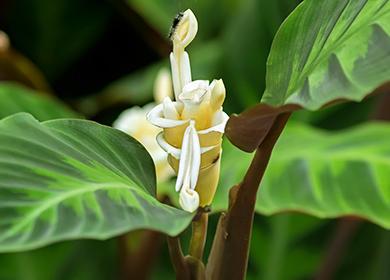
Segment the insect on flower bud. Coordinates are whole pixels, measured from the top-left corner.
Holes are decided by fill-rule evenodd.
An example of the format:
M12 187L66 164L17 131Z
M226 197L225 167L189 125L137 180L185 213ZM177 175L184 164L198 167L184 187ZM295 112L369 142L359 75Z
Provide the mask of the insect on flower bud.
M191 10L187 9L184 13L179 13L175 18L173 22L169 36L173 42L174 47L181 48L183 49L188 46L195 37L197 33L198 29L198 23L195 16Z

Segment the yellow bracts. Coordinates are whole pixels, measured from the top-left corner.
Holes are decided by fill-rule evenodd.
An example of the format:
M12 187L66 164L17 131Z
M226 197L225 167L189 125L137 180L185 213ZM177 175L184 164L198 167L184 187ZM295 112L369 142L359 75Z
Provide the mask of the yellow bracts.
M164 129L157 137L157 142L168 154L168 162L177 175L176 191L180 191L179 203L185 211L194 212L199 206L204 207L211 204L218 184L220 165L222 136L228 117L223 111L222 106L225 96L225 88L222 80L215 80L211 83L206 80L191 81L190 60L185 48L195 36L197 31L197 20L191 11L187 10L180 17L172 33L173 51L170 56L173 83L176 102L167 97L158 105L150 111L147 117L151 123Z

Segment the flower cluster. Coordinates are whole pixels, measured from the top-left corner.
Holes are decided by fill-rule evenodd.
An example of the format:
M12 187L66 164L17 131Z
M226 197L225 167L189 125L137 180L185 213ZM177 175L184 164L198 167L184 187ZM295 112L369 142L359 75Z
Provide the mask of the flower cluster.
M146 117L154 125L164 130L157 135L157 142L168 154L168 162L177 174L176 191L180 191L179 201L182 208L187 211L194 212L199 206L204 207L211 204L218 183L220 166L221 146L223 132L228 118L227 114L223 112L222 105L225 98L225 88L222 80L214 80L210 83L206 80L198 80L192 81L189 56L185 49L195 37L198 27L197 21L191 10L185 10L175 21L171 35L173 50L170 56L171 67L175 101L166 96L162 103L153 108Z

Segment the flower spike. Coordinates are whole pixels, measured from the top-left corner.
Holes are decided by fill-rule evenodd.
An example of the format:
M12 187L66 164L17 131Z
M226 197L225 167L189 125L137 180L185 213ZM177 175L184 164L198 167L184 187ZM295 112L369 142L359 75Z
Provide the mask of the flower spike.
M194 212L199 206L204 207L210 205L213 199L219 179L222 136L228 119L227 113L223 112L222 105L225 98L225 88L222 80L215 80L210 84L208 80L200 80L192 81L189 56L185 49L194 38L197 32L197 20L191 10L187 10L175 19L171 37L173 44L173 50L170 57L175 102L167 97L158 105L150 111L147 117L151 123L163 129L157 137L157 142L164 151L168 153L168 162L177 175L175 188L179 195L179 204L185 211Z

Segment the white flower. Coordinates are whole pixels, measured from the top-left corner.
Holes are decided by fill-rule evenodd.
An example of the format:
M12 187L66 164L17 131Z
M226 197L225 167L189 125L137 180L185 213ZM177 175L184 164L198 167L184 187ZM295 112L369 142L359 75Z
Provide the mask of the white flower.
M154 103L150 103L141 108L142 107L133 107L122 112L112 126L130 135L143 144L151 156L155 164L156 170L157 182L163 182L173 175L173 170L167 163L167 154L156 142L156 137L162 130L159 128L154 126L146 120L146 115L155 105Z
M222 106L225 96L225 89L222 80L214 80L211 84L206 80L200 80L192 81L189 57L185 49L195 36L197 31L197 21L191 10L186 10L174 30L171 38L173 42L173 51L170 55L171 66L175 97L176 102L167 97L158 105L151 110L147 116L150 122L163 130L157 137L157 142L168 154L168 161L177 174L176 191L180 191L179 202L183 209L190 212L195 211L199 206L203 207L210 204L216 191L219 175L222 136L228 117L222 110Z
M133 107L122 112L112 126L130 135L143 144L151 156L156 166L156 174L158 183L164 182L174 174L172 168L167 163L167 153L160 147L156 141L156 136L163 130L149 123L146 118L147 113L157 104L154 103L150 103L142 107ZM164 68L159 71L154 86L154 97L156 101L160 102L165 98L172 96L172 85L169 71Z

